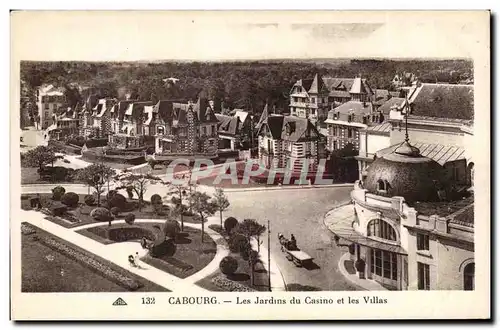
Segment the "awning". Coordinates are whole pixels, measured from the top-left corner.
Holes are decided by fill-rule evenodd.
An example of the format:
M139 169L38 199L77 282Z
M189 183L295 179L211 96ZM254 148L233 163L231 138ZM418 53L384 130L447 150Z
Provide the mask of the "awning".
M328 213L325 219L325 224L329 230L341 238L360 245L368 247L406 255L408 253L400 246L382 242L366 237L354 230L353 224L356 220L356 218L353 205L345 205L334 210Z

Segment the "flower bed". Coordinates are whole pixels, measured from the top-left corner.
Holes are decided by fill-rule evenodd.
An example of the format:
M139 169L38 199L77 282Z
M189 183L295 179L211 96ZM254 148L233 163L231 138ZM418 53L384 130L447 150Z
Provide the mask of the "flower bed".
M212 278L211 282L220 288L224 291L239 292L254 292L257 290L254 290L246 286L231 280L226 277L222 275L220 275L213 278Z
M108 278L116 282L122 286L132 291L135 291L140 288L142 284L113 270L108 266L96 260L92 257L76 250L61 242L53 238L42 235L39 238L39 242L62 254L67 256L81 263L82 263ZM29 224L23 224L27 228L31 228L32 230L36 230L36 228Z
M30 235L36 233L36 229L34 227L24 223L22 224L21 225L21 231L23 235Z

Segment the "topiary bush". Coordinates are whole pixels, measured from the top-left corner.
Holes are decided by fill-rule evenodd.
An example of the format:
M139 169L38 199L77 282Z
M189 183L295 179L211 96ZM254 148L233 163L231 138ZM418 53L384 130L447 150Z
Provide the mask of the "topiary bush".
M232 217L229 217L225 220L224 225L224 229L225 229L227 234L231 234L231 231L238 225L238 221L236 218Z
M60 200L65 193L65 188L61 186L57 186L52 189L52 199L58 201Z
M151 197L151 203L154 204L162 204L163 202L162 197L158 194L153 194Z
M150 255L155 258L161 257L164 256L172 256L175 254L176 250L176 246L173 239L169 239L157 244L156 243L151 247L150 251Z
M226 275L233 275L236 271L238 268L238 262L235 258L230 256L225 256L221 261L219 265L219 268L222 273Z
M127 224L131 225L134 223L136 216L135 218L135 214L131 213L125 215L125 221Z
M245 250L249 243L248 239L244 236L240 234L235 234L230 237L228 241L229 248L231 252L238 253Z
M87 195L86 197L85 195L84 201L86 205L91 206L95 204L96 200L94 196L92 195Z
M91 211L90 215L94 220L102 222L110 221L114 218L113 217L111 213L108 209L101 207L97 207Z
M78 206L79 201L79 197L76 193L72 192L67 192L69 193L65 193L61 198L61 202L67 206L70 207L74 208L74 207Z
M113 198L113 196L117 195L119 193L115 190L110 190L107 194L107 199L109 200Z
M113 208L116 207L120 209L120 210L124 210L127 202L125 197L123 195L119 194L115 194L109 199L108 200L108 204L109 208Z
M120 208L116 207L112 207L110 210L110 211L114 216L118 216L120 213Z
M164 231L165 235L171 238L175 238L180 231L180 225L178 221L176 220L167 220L164 227Z

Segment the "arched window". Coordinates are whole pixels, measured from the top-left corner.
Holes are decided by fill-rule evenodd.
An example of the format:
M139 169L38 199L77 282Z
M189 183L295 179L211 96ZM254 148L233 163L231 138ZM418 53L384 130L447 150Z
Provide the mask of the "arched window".
M367 231L367 236L373 236L388 240L395 241L397 240L396 232L394 229L390 224L385 221L381 219L373 219L375 220L371 220L368 224Z
M470 263L465 266L464 271L464 290L474 290L474 286L475 268L475 263Z
M380 191L384 191L388 190L386 188L386 182L383 180L380 179L377 181L378 187L377 189Z

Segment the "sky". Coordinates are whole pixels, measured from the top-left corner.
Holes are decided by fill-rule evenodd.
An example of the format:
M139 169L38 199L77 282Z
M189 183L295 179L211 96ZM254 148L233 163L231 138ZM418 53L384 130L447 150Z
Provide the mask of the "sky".
M465 13L371 12L226 12L163 12L145 11L141 12L125 11L89 12L15 12L11 17L13 53L23 60L132 60L210 60L334 58L372 57L411 58L427 57L440 58L469 58L474 56L475 45L480 38L484 39L486 31L477 21L481 13Z

